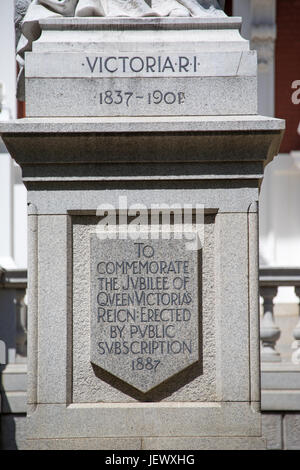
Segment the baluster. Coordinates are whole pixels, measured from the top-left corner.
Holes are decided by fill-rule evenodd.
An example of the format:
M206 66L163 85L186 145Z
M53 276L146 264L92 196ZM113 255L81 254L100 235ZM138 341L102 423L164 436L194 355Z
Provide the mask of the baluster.
M27 307L24 301L24 298L26 293L26 289L16 289L16 296L15 300L16 310L16 351L19 356L27 357Z
M299 303L299 320L293 332L293 335L295 339L295 350L292 355L292 363L296 364L300 364L300 300ZM295 287L295 292L296 296L300 299L300 287Z
M262 344L261 355L261 360L265 362L281 362L280 354L275 350L276 343L279 338L281 333L279 328L275 325L273 312L274 306L274 299L277 294L278 288L277 286L273 287L261 286L260 291L260 295L264 298L264 303L263 307L264 311L263 317L261 323L260 332Z

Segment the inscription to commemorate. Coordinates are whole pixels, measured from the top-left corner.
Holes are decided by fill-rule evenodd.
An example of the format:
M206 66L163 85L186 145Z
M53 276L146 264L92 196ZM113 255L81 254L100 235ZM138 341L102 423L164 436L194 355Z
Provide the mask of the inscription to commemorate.
M150 240L146 241L120 240L101 240L93 233L90 240L91 254L91 362L140 390L146 392L199 359L198 265L197 260L198 252L186 250L185 240Z

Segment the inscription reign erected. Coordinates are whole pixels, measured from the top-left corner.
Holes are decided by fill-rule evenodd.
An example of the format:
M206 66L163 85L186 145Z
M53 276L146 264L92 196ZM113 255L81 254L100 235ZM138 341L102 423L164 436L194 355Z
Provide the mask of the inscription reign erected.
M185 240L100 240L96 234L91 234L90 244L91 252L91 362L121 379L141 391L146 392L198 360L199 356L198 263L198 252L186 250Z

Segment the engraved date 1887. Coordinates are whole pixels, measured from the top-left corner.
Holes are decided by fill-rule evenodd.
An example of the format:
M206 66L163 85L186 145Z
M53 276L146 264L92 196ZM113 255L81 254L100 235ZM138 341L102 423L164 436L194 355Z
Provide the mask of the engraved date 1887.
M118 105L125 104L128 108L131 103L138 101L146 101L148 105L155 104L155 105L164 104L170 105L175 104L182 105L185 101L185 92L172 92L170 91L164 92L160 90L155 90L144 95L138 95L132 92L126 92L122 90L106 90L106 91L99 93L99 101L100 105Z
M147 358L139 357L137 359L132 361L131 366L132 370L145 370L143 369L149 370L153 370L155 373L156 371L156 370L161 361L159 360L152 360L152 358L148 357Z

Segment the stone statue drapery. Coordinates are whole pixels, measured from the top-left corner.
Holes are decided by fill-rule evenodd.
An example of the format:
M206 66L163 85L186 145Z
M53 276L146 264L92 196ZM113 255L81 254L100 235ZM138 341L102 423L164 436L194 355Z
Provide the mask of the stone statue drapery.
M225 0L15 0L15 18L17 46L17 60L19 64L20 72L19 71L17 96L19 100L24 100L24 55L26 51L30 51L32 46L32 42L38 38L40 34L39 20L54 17L89 17L93 16L104 17L197 17L206 18L220 16L226 16L223 11Z

